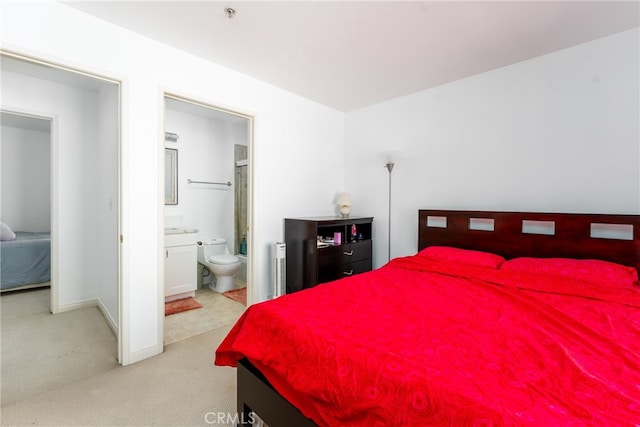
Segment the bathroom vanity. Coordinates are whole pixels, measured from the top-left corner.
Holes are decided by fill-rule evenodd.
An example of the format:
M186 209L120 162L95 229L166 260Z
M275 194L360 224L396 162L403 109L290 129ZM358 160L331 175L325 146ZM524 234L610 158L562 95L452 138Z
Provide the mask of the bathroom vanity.
M197 285L197 230L185 228L167 228L165 232L165 302L194 296Z

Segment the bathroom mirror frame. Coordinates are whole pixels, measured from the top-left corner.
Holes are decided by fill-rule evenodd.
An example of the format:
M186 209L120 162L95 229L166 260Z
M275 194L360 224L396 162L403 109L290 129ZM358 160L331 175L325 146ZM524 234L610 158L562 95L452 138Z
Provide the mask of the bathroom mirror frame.
M178 205L178 149L166 148L165 149L165 205Z

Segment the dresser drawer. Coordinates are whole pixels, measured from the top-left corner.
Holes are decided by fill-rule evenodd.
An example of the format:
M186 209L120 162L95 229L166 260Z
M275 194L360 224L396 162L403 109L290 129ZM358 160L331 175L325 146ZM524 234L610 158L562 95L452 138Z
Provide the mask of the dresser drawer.
M319 284L372 270L373 217L359 217L355 216L347 218L332 216L330 217L293 218L285 218L286 272L286 292L291 293L315 286ZM328 240L339 235L342 237L343 245L331 246L326 246L319 244L319 240ZM359 240L355 241L348 240L355 230Z
M346 264L366 259L372 257L372 243L370 239L366 241L351 243L318 249L318 262L319 268L323 268L326 266Z
M372 269L372 263L371 258L341 265L330 265L319 269L318 274L318 282L323 283L369 271Z

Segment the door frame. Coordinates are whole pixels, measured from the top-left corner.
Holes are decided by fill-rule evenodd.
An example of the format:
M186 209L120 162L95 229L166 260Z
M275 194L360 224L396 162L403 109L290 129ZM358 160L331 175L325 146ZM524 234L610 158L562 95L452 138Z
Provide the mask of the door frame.
M158 220L158 264L159 268L158 275L160 279L158 285L158 341L164 350L164 261L164 204L165 198L164 185L165 181L164 170L164 143L165 121L165 99L168 98L243 118L248 120L248 191L247 223L249 229L247 233L247 304L250 305L253 301L255 290L256 253L255 246L255 190L254 180L255 156L255 141L254 136L255 114L244 112L237 108L224 106L218 103L200 99L194 96L182 95L177 91L161 88L159 93L160 107L160 116L158 134L159 139L157 156L160 173L158 175L158 199L161 207Z
M55 113L25 109L23 108L5 105L0 107L1 112L45 121L49 122L49 184L50 198L49 203L50 213L49 217L50 237L50 310L51 314L57 314L59 311L58 294L58 267L57 263L58 255L58 217L57 213L58 201L57 187L58 179L58 151L57 116Z
M24 54L0 47L0 55L37 65L91 78L106 83L117 85L118 93L117 166L117 193L116 197L118 201L117 228L115 239L117 239L117 276L118 323L116 331L112 329L116 336L117 348L117 359L119 364L127 364L128 356L128 333L129 320L128 315L123 308L128 301L124 301L123 292L123 283L125 277L122 242L123 212L122 169L122 128L123 98L125 89L123 80L105 76L95 72L72 67L52 61ZM59 304L58 249L57 244L59 229L57 209L59 204L57 190L58 186L59 164L58 119L57 113L30 112L23 109L6 106L2 110L24 112L23 114L49 119L51 123L50 131L51 149L50 167L51 185L51 232L52 236L51 253L51 310L52 314L60 313ZM111 322L104 318L111 328Z

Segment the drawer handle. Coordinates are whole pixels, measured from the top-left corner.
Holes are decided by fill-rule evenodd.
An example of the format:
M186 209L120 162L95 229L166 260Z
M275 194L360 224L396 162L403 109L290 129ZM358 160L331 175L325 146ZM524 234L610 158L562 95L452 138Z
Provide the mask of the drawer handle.
M347 251L343 251L343 254L348 256L352 256L353 254L353 250L352 250L348 252Z
M353 270L348 271L350 272L343 272L343 275L348 276L354 275L353 274Z

